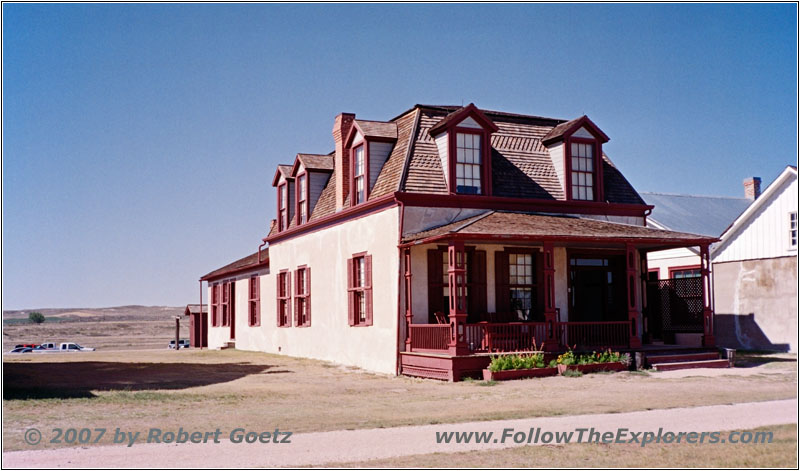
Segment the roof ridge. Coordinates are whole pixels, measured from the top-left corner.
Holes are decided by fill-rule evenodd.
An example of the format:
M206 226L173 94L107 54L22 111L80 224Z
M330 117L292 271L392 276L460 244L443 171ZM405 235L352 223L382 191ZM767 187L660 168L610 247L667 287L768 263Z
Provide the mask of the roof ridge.
M739 200L747 200L750 199L745 197L741 197L718 195L706 195L684 194L674 193L656 192L652 192L642 191L638 193L641 195L646 194L652 195L673 196L681 197L704 198L732 199Z

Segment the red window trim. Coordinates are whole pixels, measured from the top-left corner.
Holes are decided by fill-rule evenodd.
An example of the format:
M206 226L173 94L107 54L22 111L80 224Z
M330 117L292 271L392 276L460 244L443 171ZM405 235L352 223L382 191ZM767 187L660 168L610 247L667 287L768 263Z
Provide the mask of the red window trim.
M565 179L565 185L566 199L570 201L589 201L600 202L604 201L603 178L602 153L602 142L596 138L592 139L579 137L569 136L564 139ZM571 143L593 144L594 154L593 159L594 163L593 180L593 199L589 200L574 199L572 196L572 166Z
M230 310L231 308L231 281L226 281L222 283L222 297L221 301L222 311L222 319L221 326L226 327L230 326L230 322L231 314Z
M451 194L464 194L457 192L456 176L457 154L457 133L470 134L476 134L481 136L481 193L473 196L492 196L491 185L491 134L485 129L461 127L456 125L448 128L448 192Z
M276 316L277 327L292 327L291 276L291 272L287 269L283 270L280 270L276 277L277 282L276 291L276 299L277 303ZM285 322L282 322L282 312L286 312ZM281 295L281 291L282 285L285 285L284 295Z
M295 178L295 213L297 216L297 225L305 224L309 219L310 215L309 198L310 194L309 187L309 174L306 169L302 172L297 174ZM305 206L306 221L301 221L300 217L301 213L300 188L300 178L305 176L305 189L304 200L301 204Z
M365 203L369 200L370 190L370 182L369 147L369 141L365 137L362 142L350 149L350 207ZM362 148L364 149L364 171L363 175L364 181L364 200L360 203L356 203L356 192L355 157L357 149Z
M277 206L278 222L278 230L279 232L287 229L289 225L289 206L290 206L288 190L288 181L285 179L283 183L278 184L277 188L278 190ZM286 220L284 223L284 218L281 213L281 199L283 187L286 187L286 209L285 207L286 215Z
M696 270L700 270L702 269L701 265L697 264L696 265L676 266L668 268L669 279L674 279L674 272L681 271Z
M372 256L366 252L361 252L352 255L347 261L348 315L348 319L350 327L367 327L373 325L373 295L372 272ZM355 260L364 258L364 286L355 286L355 281L357 277L356 266ZM356 297L359 292L365 297L365 319L362 323L357 315L357 308Z
M301 265L296 268L295 273L295 278L294 323L296 327L311 327L311 292L310 269L307 265ZM301 305L305 306L305 318L301 323L299 308ZM302 293L300 292L301 288L300 278L302 273L305 278L305 280Z
M214 283L211 288L211 304L212 308L211 317L211 327L219 327L219 321L220 301L219 290L220 286L219 283Z
M254 275L248 279L248 322L249 326L254 327L260 326L261 317L260 288L260 276Z
M661 280L660 279L660 268L649 268L647 271L648 275L651 273L656 273L657 275L657 279Z

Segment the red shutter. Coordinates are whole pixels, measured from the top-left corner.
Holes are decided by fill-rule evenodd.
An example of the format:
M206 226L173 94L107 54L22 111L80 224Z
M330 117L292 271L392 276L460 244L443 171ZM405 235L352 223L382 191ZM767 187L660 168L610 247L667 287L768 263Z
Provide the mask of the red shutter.
M281 282L283 274L279 272L276 276L277 284L276 297L277 303L277 307L276 314L277 312L276 321L278 327L282 326L281 319L281 307L282 303L281 298Z
M440 311L444 313L449 312L444 307L444 298L442 292L442 251L435 249L431 249L427 251L428 293L428 313L429 323L436 323L434 316L435 312Z
M350 326L355 325L355 313L354 298L353 287L354 263L352 258L347 260L347 290L348 312L348 322Z
M487 312L487 283L486 278L487 274L486 269L486 252L482 250L476 250L473 254L469 275L471 279L472 288L469 292L469 297L468 301L470 317L476 320L483 320Z
M256 289L255 297L256 301L255 302L256 309L255 318L255 325L260 326L261 313L260 308L261 303L260 302L260 276L255 277L255 291Z
M373 294L372 271L372 255L365 255L365 287L364 292L366 308L366 325L373 325Z
M288 312L288 316L291 316L293 312L292 303L292 280L291 271L286 271L286 281L287 285L286 292L286 301ZM292 322L291 317L287 317L287 326L293 326Z
M306 279L306 324L304 325L311 326L311 292L310 271L310 267L306 267L305 271ZM308 182L305 184L308 185Z
M295 271L295 289L294 296L295 294L294 311L294 326L300 326L299 317L299 311L300 303L298 302L300 294L300 280L299 282L300 276L300 268Z
M508 267L508 254L504 251L495 252L495 273L496 295L496 312L499 314L507 314L510 310Z

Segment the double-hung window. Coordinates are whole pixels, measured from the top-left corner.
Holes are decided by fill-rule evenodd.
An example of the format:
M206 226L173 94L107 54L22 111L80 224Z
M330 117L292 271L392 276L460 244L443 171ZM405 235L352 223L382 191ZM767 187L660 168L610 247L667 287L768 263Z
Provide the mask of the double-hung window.
M481 134L476 134L458 132L456 146L456 192L464 194L482 194L481 183L482 179L481 144Z
M297 195L298 207L298 223L301 224L305 223L307 220L308 211L306 194L307 192L307 175L303 174L298 177L297 182L297 187L298 191Z
M353 156L354 160L353 164L354 174L354 185L355 185L353 193L356 205L362 203L366 200L366 176L365 147L364 145L360 145L353 150Z
M256 276L252 276L249 281L248 324L251 326L260 326L260 277Z
M594 155L594 144L586 143L573 142L570 147L571 155L571 191L573 200L582 200L593 201L595 197L594 178L595 174Z
M278 273L277 278L277 327L291 327L291 282L290 273L287 269Z
M790 249L796 250L797 248L798 230L797 211L789 213L789 243Z
M310 308L310 268L305 266L297 268L295 272L295 325L299 327L307 327L311 325Z
M348 301L349 325L354 326L367 326L372 325L373 316L372 309L372 259L371 255L359 254L348 260Z
M279 186L279 230L283 230L287 229L289 224L288 213L288 185L285 183Z

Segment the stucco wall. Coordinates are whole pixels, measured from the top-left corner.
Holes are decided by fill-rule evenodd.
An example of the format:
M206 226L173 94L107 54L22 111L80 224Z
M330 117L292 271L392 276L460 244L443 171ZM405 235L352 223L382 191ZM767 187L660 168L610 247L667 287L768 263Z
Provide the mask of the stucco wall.
M373 371L394 374L396 369L399 262L397 245L398 227L398 208L391 208L381 212L269 246L270 273L261 277L261 327L247 326L247 277L237 282L236 349L259 351L319 359L359 367ZM276 274L285 269L292 270L292 277L296 268L304 264L311 268L311 327L277 327ZM347 280L346 273L347 259L360 252L372 254L373 312L373 325L366 327L352 327L348 325ZM229 328L211 328L209 332L209 347L216 348L229 340Z
M717 345L738 348L779 350L796 352L798 339L797 270L797 256L767 259L717 263L713 263L715 306L715 336Z

